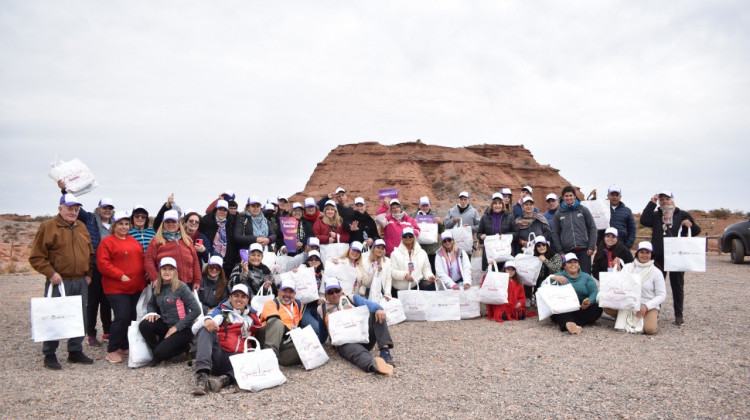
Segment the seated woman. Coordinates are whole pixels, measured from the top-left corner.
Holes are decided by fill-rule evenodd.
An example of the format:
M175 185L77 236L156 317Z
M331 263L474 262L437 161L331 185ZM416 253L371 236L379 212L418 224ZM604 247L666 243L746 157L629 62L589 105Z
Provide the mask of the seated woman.
M371 288L376 281L380 283L380 290L375 294L381 294L389 301L391 297L391 285L392 281L391 274L391 263L389 258L385 255L386 251L386 245L384 239L375 240L367 258L362 263L359 267L361 282L359 286L359 294L368 298L371 294ZM355 295L358 290L355 289Z
M188 236L192 239L194 248L202 264L207 264L212 253L212 246L206 235L199 231L200 219L200 215L194 211L190 211L183 217L182 221L184 228Z
M229 357L234 354L242 353L244 349L244 342L247 338L255 335L260 326L260 322L254 310L249 307L249 292L247 286L243 284L237 284L232 289L228 299L223 300L216 309L205 316L204 327L197 332L197 341L195 365L195 386L191 391L191 395L205 395L207 391L218 392L223 388L235 382L233 369Z
M394 344L389 332L385 312L381 306L358 295L353 295L349 301L355 307L366 305L370 313L369 324L369 342L365 344L354 343L337 346L336 349L340 356L356 365L365 372L373 372L388 375L393 374L395 364L389 351ZM339 304L342 297L346 296L336 278L326 278L325 285L325 302L318 307L318 315L325 321L323 327L327 336L328 316L339 310ZM373 357L370 351L376 344L380 350L379 357Z
M163 360L167 360L188 350L188 345L193 338L191 328L194 321L200 314L200 306L190 289L185 283L181 282L177 274L177 264L174 258L166 257L159 262L159 273L154 286L153 294L147 306L148 312L139 325L139 329L146 343L153 350L153 359L150 366L155 367Z
M203 313L207 313L218 306L221 302L227 299L229 295L228 281L223 269L223 259L219 256L212 256L202 272L202 280L198 292L199 299L203 309Z
M339 280L351 282L353 281L353 291L357 294L359 290L359 287L362 282L363 274L364 271L361 268L364 262L362 256L363 243L354 240L350 245L349 249L338 258L329 260L332 263L336 265L343 264L353 269L349 270L351 277L343 279L339 277Z
M343 220L339 215L336 203L329 199L326 203L321 216L314 222L313 229L314 235L319 239L321 244L344 243L349 243L349 233L343 228Z
M255 295L262 287L265 294L269 292L276 296L278 291L270 269L262 263L263 255L263 246L259 243L253 243L250 246L247 256L247 261L243 259L235 266L230 275L229 285L230 289L234 287L234 285L242 283L248 286L252 295Z
M635 315L639 318L643 318L644 322L643 332L648 335L652 335L658 333L658 326L657 324L660 306L666 298L666 288L664 276L659 269L655 266L653 256L653 247L651 243L647 241L639 242L636 254L636 260L624 266L622 271L632 273L638 275L641 280L641 308ZM617 310L605 308L604 311L613 317L617 317Z
M562 267L562 257L554 251L547 240L544 236L537 236L535 240L534 252L534 256L537 256L542 262L542 267L536 283L537 289L545 278L560 271Z
M144 206L139 204L132 209L131 218L131 228L128 234L136 239L142 246L144 252L145 252L151 240L156 234L155 230L149 227L149 216L147 211Z
M572 312L560 314L553 314L551 318L559 327L561 331L567 331L571 334L580 334L582 331L582 326L594 324L602 313L602 309L595 303L598 292L598 287L593 277L586 273L581 271L579 262L575 253L567 253L564 258L564 270L551 277L552 279L560 284L565 284L569 283L573 286L575 290L581 305L579 310Z
M407 227L402 230L402 240L400 245L392 251L391 256L392 296L398 298L398 290L404 290L412 288L416 288L416 283L425 280L432 281L425 284L426 286L430 285L434 288L435 275L432 273L428 255L417 242L412 228Z
M310 324L320 340L320 320L318 316L317 307L322 302L322 298L318 300L302 305L302 317L299 324L301 328L303 328ZM318 251L313 250L307 254L307 258L304 265L313 268L315 272L316 279L318 290L321 289L323 270L324 272L324 266L322 262ZM298 268L295 268L291 271L298 272ZM323 342L324 338L320 341Z
M487 314L488 318L493 319L498 322L502 322L510 320L524 320L526 317L526 310L524 289L522 284L518 279L516 275L515 265L515 261L507 261L504 266L503 270L509 275L508 290L508 303L499 305L487 305Z
M158 276L157 264L166 256L180 262L177 266L177 277L194 290L198 290L201 280L200 262L192 241L185 230L183 225L179 223L179 216L177 210L169 210L164 213L164 221L159 227L155 236L147 248L145 259L146 272L150 281L155 284Z
M597 246L597 250L593 260L592 271L592 275L599 281L599 272L615 271L616 267L624 265L633 262L633 257L631 253L625 246L621 244L618 238L618 229L611 227L605 230L603 241Z
M446 288L459 289L462 287L466 290L470 288L472 283L471 274L471 262L469 257L466 252L462 250L456 245L450 230L446 230L441 235L441 248L437 251L435 263L437 279L442 282ZM420 284L420 290L435 290L434 280L430 281L424 279Z

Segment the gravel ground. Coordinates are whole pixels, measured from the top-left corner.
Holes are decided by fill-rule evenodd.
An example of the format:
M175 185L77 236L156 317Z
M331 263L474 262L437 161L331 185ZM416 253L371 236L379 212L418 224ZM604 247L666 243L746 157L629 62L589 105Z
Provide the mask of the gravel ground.
M227 411L254 418L408 417L415 418L510 418L746 418L750 417L750 362L748 322L750 293L746 285L750 272L750 264L731 265L726 257L709 256L707 273L687 274L685 326L674 326L670 290L659 321L660 334L650 337L613 331L613 321L601 320L578 337L561 333L549 322L528 321L497 323L484 319L435 323L403 323L390 329L397 346L393 352L398 368L392 378L363 373L329 349L329 363L308 373L300 367L282 368L288 379L285 385L256 394L231 390L199 397L189 395L193 375L184 358L155 368L130 369L124 364L113 365L104 360L106 349L83 346L86 353L96 359L94 366L68 365L64 343L57 352L64 370L50 371L42 367L41 344L33 343L29 338L29 297L42 295L43 277L10 275L0 277L0 301L3 307L0 364L4 391L0 396L1 418L76 417L117 417L210 418Z

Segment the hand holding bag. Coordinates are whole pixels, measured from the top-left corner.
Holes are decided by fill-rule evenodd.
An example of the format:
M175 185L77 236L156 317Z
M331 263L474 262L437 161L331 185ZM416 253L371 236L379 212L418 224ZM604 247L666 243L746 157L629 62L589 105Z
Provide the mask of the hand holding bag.
M331 344L335 346L352 343L369 343L369 321L370 313L367 306L363 305L358 307L353 306L346 296L342 296L339 305L339 310L328 315L328 328L331 338ZM345 301L349 305L342 305Z
M255 392L280 385L286 382L286 378L280 370L277 357L272 349L266 349L260 350L260 345L256 339L252 337L248 337L244 343L244 349L243 353L230 356L229 359L232 365L236 382L240 388L248 391ZM249 340L255 341L256 345L255 349L248 348L247 344Z
M141 334L139 329L139 325L142 320L132 321L131 324L128 328L128 342L129 346L128 365L129 368L137 368L145 366L149 364L153 358L152 351Z
M455 244L462 250L471 256L473 249L473 233L470 225L463 225L463 223L459 221L459 225L451 229Z
M512 248L513 236L509 234L500 235L499 234L485 236L484 244L486 259L498 262L505 262L513 259L512 255Z
M538 257L533 255L533 243L530 234L529 241L532 245L525 248L523 253L516 255L514 260L517 276L523 285L530 286L536 286L538 278L542 268L543 263Z
M66 297L64 284L60 283L57 287L61 297L53 297L53 285L49 285L46 297L31 298L31 327L32 337L35 342L54 341L85 336L84 328L82 298L80 295Z
M508 273L500 272L495 262L491 267L495 269L488 270L484 280L480 288L480 302L487 304L493 304L498 305L508 303L508 291L509 277Z
M320 342L311 325L309 325L303 328L296 328L288 332L292 340L302 363L306 370L311 370L323 365L330 359Z
M250 303L251 308L256 311L256 316L260 317L264 306L266 302L274 299L274 297L270 290L265 295L264 292L263 287L260 287L257 293L252 299Z
M552 315L577 311L580 307L580 302L573 286L569 283L562 285L552 284L551 276L542 282L542 283L535 293L538 307L539 320L542 321Z
M73 159L69 161L62 161L57 155L55 162L50 164L51 168L49 174L50 178L56 181L64 180L67 192L77 195L82 195L88 193L99 186L91 170L82 162L78 159Z

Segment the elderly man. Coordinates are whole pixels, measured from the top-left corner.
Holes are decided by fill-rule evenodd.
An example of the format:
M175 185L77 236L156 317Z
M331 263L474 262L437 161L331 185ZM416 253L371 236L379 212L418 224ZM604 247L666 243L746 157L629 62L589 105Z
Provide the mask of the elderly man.
M556 252L564 255L573 252L580 263L580 270L588 274L591 274L591 257L594 252L597 234L597 230L593 217L588 209L581 205L575 194L575 189L571 186L565 186L562 191L563 203L555 214L552 226L553 240L553 246Z
M392 376L395 364L389 351L394 344L389 332L388 326L386 322L386 314L381 306L358 295L354 295L350 303L356 307L366 305L370 313L369 320L369 342L365 344L353 343L340 345L336 348L339 355L357 366L365 372L373 372ZM318 306L319 315L325 320L326 336L329 315L339 310L339 305L342 297L346 296L338 280L332 277L325 280L325 286L326 294L324 303ZM380 352L378 357L373 357L370 351L377 344Z
M450 229L460 224L471 226L473 234L477 232L479 225L480 217L478 212L470 203L470 194L466 191L460 192L458 197L459 203L450 209L444 221L444 225L446 229Z
M61 284L67 296L81 295L82 299L82 311L84 315L87 301L88 286L91 282L93 249L88 231L85 225L77 220L81 204L73 194L65 194L60 198L57 216L41 224L33 241L29 262L34 269L46 277L45 290L48 290L50 285L55 286L52 290L52 297L59 297L60 293L57 286ZM93 360L85 355L82 350L83 336L69 339L67 344L68 350L68 362L73 363L92 364ZM58 341L47 341L43 343L44 366L53 370L60 370L61 366L56 356Z
M282 282L276 298L265 303L261 315L262 328L257 332L257 337L263 348L271 348L277 356L280 365L285 366L295 365L301 363L298 353L291 339L287 332L298 327L301 320L301 302L294 298L296 292L294 283Z

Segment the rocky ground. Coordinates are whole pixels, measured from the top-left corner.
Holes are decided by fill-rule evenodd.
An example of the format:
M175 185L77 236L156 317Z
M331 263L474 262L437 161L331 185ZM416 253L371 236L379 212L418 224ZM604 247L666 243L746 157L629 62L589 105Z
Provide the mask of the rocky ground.
M30 341L29 297L42 295L43 279L38 275L0 275L0 304L5 309L0 316L0 375L4 380L0 403L0 418L78 417L123 417L199 418L237 416L252 418L513 418L748 418L750 414L750 361L748 320L750 316L750 293L746 286L750 264L731 265L726 257L709 256L707 273L686 275L686 325L674 326L670 292L663 307L657 336L632 335L612 330L613 322L602 320L576 337L561 333L548 321L493 322L486 319L436 323L403 323L392 328L397 366L395 376L385 377L363 373L328 349L332 360L314 371L305 371L300 367L282 368L288 379L285 385L256 394L230 391L195 398L189 394L193 375L184 358L152 368L130 369L124 364L112 365L104 359L106 349L85 346L85 352L96 359L94 366L68 365L64 343L58 351L64 370L52 372L42 367L41 344Z

